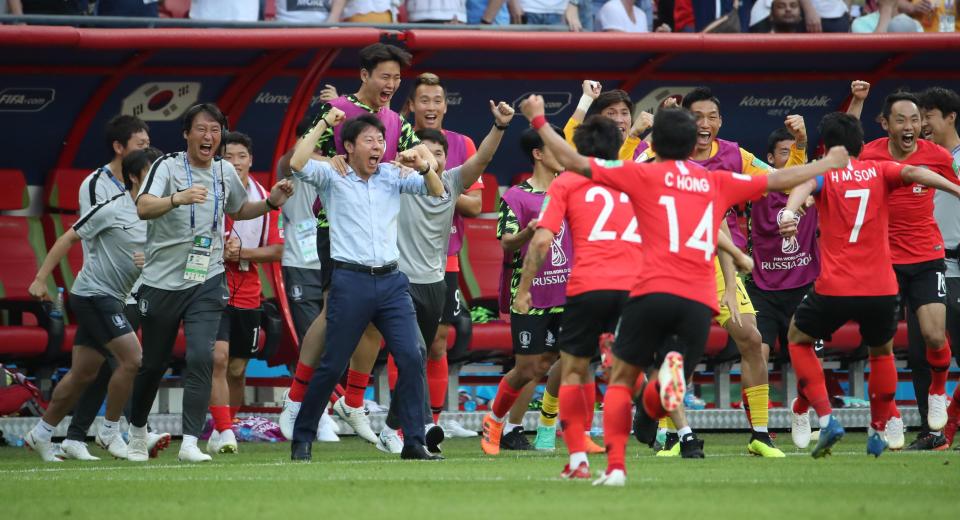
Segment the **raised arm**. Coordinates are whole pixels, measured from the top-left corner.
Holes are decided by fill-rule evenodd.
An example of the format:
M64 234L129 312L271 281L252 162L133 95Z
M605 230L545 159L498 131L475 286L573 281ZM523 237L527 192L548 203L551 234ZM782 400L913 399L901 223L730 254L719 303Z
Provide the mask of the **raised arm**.
M956 196L960 197L960 187L948 179L926 168L915 166L904 166L901 175L905 183L917 183L931 188L950 193Z
M797 222L795 217L800 210L804 205L808 197L816 190L817 182L815 179L809 179L791 190L788 200L784 209L779 216L780 220L779 224L781 236L789 237L794 236L797 231Z
M856 80L851 83L851 92L852 98L847 110L846 113L860 119L865 100L868 96L871 85L868 82L860 80Z
M35 278L28 288L28 292L35 298L49 301L50 297L47 291L47 280L54 269L68 253L72 245L81 240L81 238L72 227L57 239L48 253L41 266L35 276Z
M847 150L841 146L833 146L824 158L804 165L786 168L770 173L767 177L768 191L786 191L796 186L825 173L830 170L844 167L848 164L850 159Z
M244 202L238 211L229 216L235 220L248 220L262 216L271 210L278 210L287 200L293 193L293 185L290 180L285 179L278 182L273 186L269 195L265 200L257 201L253 202L249 201Z
M290 169L300 171L305 167L313 152L317 142L321 136L328 128L332 128L340 124L345 120L345 116L344 112L334 107L330 109L324 117L302 137L298 140L295 146L289 162Z
M443 196L445 192L445 188L439 176L435 170L436 166L435 158L431 154L429 157L435 160L431 163L415 148L400 152L397 157L397 162L403 166L414 169L423 177L424 183L430 196L439 197Z
M521 103L521 110L530 122L532 127L537 131L544 143L563 165L566 169L587 177L591 177L589 158L580 154L575 150L568 146L562 137L558 135L546 121L544 114L544 102L541 95L531 95Z
M460 170L464 186L468 187L474 184L492 160L498 148L505 130L514 116L514 109L504 102L496 104L490 99L490 107L494 117L494 125L478 147L476 153L465 162Z
M516 311L521 314L528 314L531 304L530 289L533 279L542 267L555 235L549 230L544 228L539 228L534 233L525 257L520 280L513 306Z

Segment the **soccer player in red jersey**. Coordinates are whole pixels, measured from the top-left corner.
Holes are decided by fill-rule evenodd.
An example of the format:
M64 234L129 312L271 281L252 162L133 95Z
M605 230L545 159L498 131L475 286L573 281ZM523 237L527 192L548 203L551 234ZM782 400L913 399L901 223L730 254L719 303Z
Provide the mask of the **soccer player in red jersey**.
M829 454L832 446L844 436L843 426L833 417L821 367L813 348L814 339L829 339L832 333L848 321L858 322L861 336L870 349L870 382L871 432L867 444L867 453L878 457L888 446L882 434L890 417L897 380L892 348L896 328L897 282L891 260L891 242L888 238L888 212L893 219L888 202L894 198L898 189L916 183L960 195L960 188L945 178L926 169L888 161L851 160L848 165L831 171L817 180L807 181L792 191L781 221L781 230L785 236L793 236L797 229L793 216L810 194L816 191L820 230L821 270L813 289L798 307L788 333L790 358L797 375L801 399L813 407L819 417L821 431L812 455L817 459ZM863 131L858 120L849 114L832 113L824 117L817 129L826 147L842 145L853 156L861 152Z
M946 294L944 242L934 216L934 190L913 184L906 184L892 192L889 201L889 235L891 256L899 287L902 308L906 309L909 338L909 356L912 376L919 412L923 422L919 438L943 429L947 421L946 381L951 360L951 349L946 336ZM889 135L865 144L860 155L860 160L888 160L926 168L956 183L960 182L951 153L932 141L921 139L922 118L915 95L896 91L884 100L880 123ZM886 433L891 449L898 449L904 446L903 423L894 404L893 415Z
M624 191L631 201L643 243L643 253L629 301L625 306L614 352L615 357L610 382L604 401L604 425L608 464L606 472L594 485L619 486L626 484L625 451L632 420L633 386L642 370L662 360L658 376L643 389L641 412L648 416L647 424L655 427L655 421L681 405L685 388L682 354L663 351L667 340L675 338L684 349L701 350L706 342L711 319L718 311L713 260L716 249L715 241L724 212L732 205L758 197L766 191L787 189L849 161L843 148L832 149L825 160L761 176L752 177L724 171L710 171L687 160L697 141L697 124L689 112L671 109L658 111L654 121L653 144L659 156L656 164L625 163L584 157L568 147L560 136L545 124L542 96L534 95L523 102L521 108L543 139L546 146L572 171L593 179L598 184ZM686 434L681 442L702 445L692 434Z

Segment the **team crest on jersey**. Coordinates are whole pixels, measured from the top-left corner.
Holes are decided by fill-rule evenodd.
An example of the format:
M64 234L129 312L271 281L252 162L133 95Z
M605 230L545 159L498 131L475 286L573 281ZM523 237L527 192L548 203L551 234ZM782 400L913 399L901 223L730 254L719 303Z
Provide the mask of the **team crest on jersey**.
M125 324L125 321L123 316L119 314L113 314L112 317L113 324L118 328L123 328Z
M532 334L528 331L521 331L518 336L522 348L527 348L530 346L532 339Z
M293 285L291 289L291 294L292 298L296 301L299 301L302 297L302 287L299 285Z
M141 298L138 303L138 306L141 316L146 316L148 311L148 307L149 305L148 300Z
M546 334L545 342L546 346L551 347L555 344L556 340L555 336L554 335L551 331L547 331L547 336Z

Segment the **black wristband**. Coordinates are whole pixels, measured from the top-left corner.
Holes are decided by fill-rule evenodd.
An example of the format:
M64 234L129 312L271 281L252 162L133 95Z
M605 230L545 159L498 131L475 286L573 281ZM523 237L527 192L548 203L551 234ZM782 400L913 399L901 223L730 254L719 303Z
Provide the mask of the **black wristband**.
M502 131L506 131L509 127L509 124L505 125L500 125L495 122L494 125L495 128Z
M271 210L280 210L279 206L275 206L269 199L269 197L265 199L265 203L267 207Z
M424 176L430 172L432 168L429 166L424 170L418 170L418 173L422 176Z

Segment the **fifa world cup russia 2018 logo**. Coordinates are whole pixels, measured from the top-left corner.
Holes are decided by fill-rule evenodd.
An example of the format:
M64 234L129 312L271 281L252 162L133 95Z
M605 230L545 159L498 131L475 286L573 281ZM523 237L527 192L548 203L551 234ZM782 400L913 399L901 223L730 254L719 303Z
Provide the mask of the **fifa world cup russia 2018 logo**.
M551 264L555 267L564 266L567 262L567 258L562 246L562 241L565 231L565 225L562 225L558 234L554 238L551 245Z
M799 251L800 247L796 236L788 238L783 238L781 248L783 254L793 254ZM783 213L786 208L782 208L777 215L777 223L778 225L782 223L782 219ZM801 215L798 214L794 216L794 222L799 226Z

